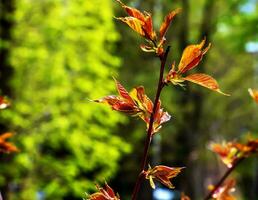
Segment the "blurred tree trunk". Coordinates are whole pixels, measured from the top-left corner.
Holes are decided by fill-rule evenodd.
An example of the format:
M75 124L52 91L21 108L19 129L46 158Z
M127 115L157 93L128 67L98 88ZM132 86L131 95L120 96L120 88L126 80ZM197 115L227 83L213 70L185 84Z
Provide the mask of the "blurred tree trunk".
M12 67L10 63L9 64L10 44L9 46L11 39L12 41L12 34L11 34L13 26L13 18L12 18L14 11L14 0L0 0L0 81L0 85L1 95L5 95L9 97L12 95L11 88L9 82L10 79L12 75ZM9 189L8 185L6 185L2 187L1 186L0 190L2 193L3 199L8 200L8 195ZM0 134L5 131L7 130L7 129L6 125L0 122ZM0 157L0 162L7 162L12 157L8 156L2 156L4 157ZM9 178L5 177L7 184Z
M185 171L183 180L191 180L193 181L187 181L187 186L185 181L181 186L193 199L197 199L205 193L204 187L204 180L203 171L206 169L197 160L199 156L197 151L200 141L202 137L202 133L200 129L201 118L203 106L203 95L200 89L197 91L192 89L191 85L187 84L187 91L182 92L181 99L179 107L183 107L187 106L192 107L192 109L186 109L186 111L182 113L184 116L185 126L181 126L181 130L179 130L177 139L178 143L186 144L179 149L179 156L185 158L186 162L181 164L186 164L186 168L190 169ZM203 7L202 16L202 20L199 32L199 37L195 43L199 43L205 37L207 42L210 42L212 34L214 28L213 15L214 4L214 0L206 0ZM182 5L183 11L181 21L181 32L179 42L180 51L183 52L184 48L188 45L189 35L190 35L189 24L189 19L190 13L188 0L182 0ZM198 71L205 73L204 67L206 58L205 57L198 67ZM190 104L193 106L189 106Z

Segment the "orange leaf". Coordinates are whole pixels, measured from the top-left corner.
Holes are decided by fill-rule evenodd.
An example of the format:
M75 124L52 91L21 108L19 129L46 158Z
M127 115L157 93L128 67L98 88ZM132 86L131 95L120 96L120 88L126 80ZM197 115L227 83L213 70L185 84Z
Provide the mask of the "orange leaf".
M17 152L19 151L17 147L11 143L10 143L5 140L13 136L13 133L8 132L6 133L5 133L1 135L0 136L0 152L9 153L13 152Z
M248 91L251 96L255 101L257 104L258 102L258 90L253 89L249 88Z
M156 179L164 185L170 188L174 188L174 187L171 182L170 179L176 177L181 171L184 167L178 167L174 168L161 165L157 166L153 167L155 168L151 168L144 174L146 175L146 179L149 179L151 184L152 188L155 188L155 186L152 179Z
M143 22L136 18L132 17L120 17L116 19L123 21L125 23L131 28L142 36L145 37L146 35L145 31L143 30L144 22Z
M238 156L239 150L234 146L232 142L225 143L225 142L221 144L215 143L211 143L210 145L210 149L214 152L218 154L224 164L229 168L231 168L235 162L235 161L239 159Z
M159 107L161 107L161 103L160 100L159 100L155 114L154 119L153 130L154 128L153 133L153 134L159 131L162 126L160 125L170 120L171 116L166 112L164 112L162 108Z
M119 0L115 0L121 4L121 5L125 10L129 16L136 18L141 21L145 21L145 17L143 13L137 9L127 6Z
M197 66L202 59L203 55L208 51L211 45L210 43L206 48L202 50L203 47L205 43L205 38L200 44L196 45L190 45L185 48L182 55L178 68L178 72L182 74L192 69Z
M205 74L201 74L195 73L197 74L193 74L183 78L181 79L185 80L195 83L212 90L227 96L231 96L230 95L222 92L219 88L219 86L216 80L210 76Z
M235 187L236 182L234 179L230 179L227 181L221 186L216 190L212 197L216 200L236 200L236 198L229 193L231 193L235 191L235 190L234 186Z
M129 16L130 17L123 17L117 18L125 23L131 28L142 36L149 40L150 40L154 41L156 37L156 34L154 30L153 29L152 17L151 16L148 12L144 12L144 13L134 8L127 6L124 4L119 0L116 1L119 2L125 10Z
M89 195L87 200L120 200L119 196L115 194L112 188L106 183L104 188L99 187L98 185L96 186L98 190L99 191L93 194Z
M160 39L162 39L165 35L170 25L170 24L174 18L181 10L182 9L177 9L173 11L168 14L165 18L160 28L159 33Z
M10 103L5 97L1 96L0 97L0 109L4 109L8 107L10 104Z
M152 17L151 16L149 13L145 12L146 17L145 18L144 22L145 22L143 26L143 29L147 37L147 39L149 39L153 41L155 40L156 36L156 34L153 29Z
M131 103L134 103L133 99L132 99L127 91L122 85L120 82L119 82L114 78L116 84L117 90L121 97L125 98L126 99Z

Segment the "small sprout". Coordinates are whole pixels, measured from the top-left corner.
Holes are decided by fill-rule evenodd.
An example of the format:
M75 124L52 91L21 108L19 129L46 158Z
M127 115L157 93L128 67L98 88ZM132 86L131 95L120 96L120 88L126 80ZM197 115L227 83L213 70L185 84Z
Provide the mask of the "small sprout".
M249 88L248 91L249 93L256 103L258 103L258 90Z
M154 189L155 189L155 185L153 179L155 179L164 185L172 189L174 188L174 187L170 180L171 179L177 176L181 171L184 167L169 167L161 165L157 166L156 166L153 168L149 167L148 171L145 172L145 175L146 179L149 179L151 187Z
M234 179L230 179L227 181L222 185L213 193L212 197L216 200L236 200L236 198L230 194L235 191L235 190L234 186L235 188L236 181ZM212 186L210 187L211 191L213 189Z
M100 99L94 100L94 102L101 103L105 103L111 106L113 110L119 111L133 116L137 116L141 118L146 124L148 129L149 126L151 114L153 110L153 103L148 97L145 93L144 87L143 86L139 86L135 88L129 93L122 85L122 84L115 80L116 85L119 96L111 95L104 97ZM153 129L152 132L153 134L160 130L162 124L170 120L170 116L166 111L165 113L161 107L160 109L161 103L159 100L157 107L154 117Z
M116 195L111 187L106 183L105 184L104 188L102 188L97 185L96 186L96 187L98 191L99 192L94 193L90 195L89 194L87 200L120 200L120 199L119 195Z
M175 63L173 63L171 69L168 74L165 80L165 84L166 83L170 82L176 85L182 86L184 81L189 81L207 88L211 90L215 91L224 95L229 96L229 95L224 93L219 89L219 85L215 79L207 74L199 73L192 74L185 77L183 77L184 74L190 70L195 68L201 61L203 57L207 52L212 44L208 44L208 46L207 47L203 49L205 42L205 38L200 44L187 46L184 50L180 61L176 71Z

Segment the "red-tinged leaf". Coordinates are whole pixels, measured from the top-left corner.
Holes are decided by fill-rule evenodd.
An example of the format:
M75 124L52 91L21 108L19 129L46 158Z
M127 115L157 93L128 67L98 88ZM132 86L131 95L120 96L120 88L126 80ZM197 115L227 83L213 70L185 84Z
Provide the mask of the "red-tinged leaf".
M141 104L140 107L142 106L144 108L142 109L150 113L151 114L153 108L153 104L151 100L149 99L145 93L144 87L142 86L137 87L135 88L137 92L137 98Z
M131 103L133 104L134 103L133 99L132 99L127 91L122 85L121 83L114 78L116 84L117 90L120 96L127 100Z
M145 37L146 35L145 31L143 30L144 22L143 22L136 18L132 17L121 17L116 19L120 20L125 23L131 28L142 36Z
M113 189L106 183L104 187L105 188L102 188L98 186L96 186L98 190L99 191L95 193L88 196L87 200L120 200L120 197L114 193Z
M8 133L5 133L1 135L0 136L0 152L9 153L13 152L17 152L19 151L17 147L11 143L6 141L6 139L7 139L13 136L13 133L6 132Z
M122 2L119 0L115 0L120 3L125 10L129 16L139 19L141 21L145 21L145 17L143 13L137 9L127 6Z
M258 103L258 90L249 88L248 91L249 93L256 103Z
M104 97L100 99L94 100L92 101L99 103L104 103L110 105L112 108L114 110L126 113L133 116L138 116L142 119L147 123L152 112L153 107L153 103L152 102L147 96L145 93L143 85L135 88L129 93L127 91L122 85L121 83L114 79L116 83L117 91L118 89L119 96L111 95Z
M215 200L236 200L236 198L230 194L235 191L235 190L234 186L235 188L236 181L234 179L230 179L228 180L221 186L216 190L212 196Z
M10 104L10 103L5 97L1 96L0 97L0 109L4 109L8 107Z
M205 38L200 44L196 45L190 45L185 48L183 52L182 57L179 64L178 68L178 72L182 74L192 69L197 66L202 59L203 55L208 51L211 45L210 43L205 49L201 49L203 48L205 43Z
M117 111L123 112L131 115L137 115L140 111L135 105L125 102L120 101L116 103L117 104L112 105L112 109L113 109Z
M247 144L246 147L247 145L250 149L250 151L249 149L250 153L258 153L258 139L250 139Z
M177 9L173 11L168 14L165 18L160 28L159 33L160 39L162 39L165 35L170 25L170 24L174 18L181 10L182 9Z
M155 32L153 31L153 27L152 18L150 14L146 12L145 13L145 17L146 15L145 19L143 27L142 27L144 31L146 36L147 36L147 39L149 39L153 41L155 40L156 36Z
M216 143L211 143L210 145L210 149L214 152L218 154L224 164L229 168L231 168L236 161L237 159L238 161L240 153L239 151L232 142L228 142L228 143L223 142L222 144Z
M219 86L216 80L210 76L205 74L200 74L196 73L198 74L193 74L183 78L181 79L186 80L192 82L207 88L211 90L215 91L221 94L228 96L230 96L231 95L222 92L219 88Z
M174 188L174 187L171 182L170 179L176 177L181 171L184 167L178 167L174 168L161 165L157 166L153 167L155 168L148 168L150 169L146 172L145 173L146 179L149 179L150 181L150 183L153 189L155 189L155 186L153 182L153 179L155 179L160 182L164 185L170 188Z

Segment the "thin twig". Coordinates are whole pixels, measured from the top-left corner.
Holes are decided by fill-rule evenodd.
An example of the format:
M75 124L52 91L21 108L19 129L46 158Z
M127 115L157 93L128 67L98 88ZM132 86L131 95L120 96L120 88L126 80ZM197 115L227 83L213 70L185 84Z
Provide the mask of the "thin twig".
M141 163L141 170L139 175L136 181L134 189L132 195L132 200L136 200L144 175L144 173L143 173L146 167L147 161L148 153L152 138L153 124L155 119L154 118L159 100L161 92L164 86L163 78L164 70L167 58L170 48L170 46L168 46L164 55L160 56L161 65L160 69L160 73L158 85L156 93L156 95L152 112L150 118L149 126L148 128L147 135L144 148L143 157Z
M209 200L215 192L222 184L225 180L231 173L239 164L239 163L245 159L245 157L242 157L240 158L235 162L231 168L228 168L228 169L225 173L217 183L214 187L204 199L205 200Z

